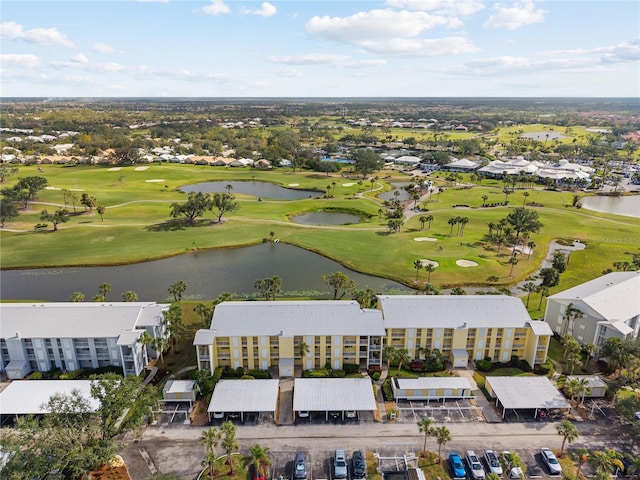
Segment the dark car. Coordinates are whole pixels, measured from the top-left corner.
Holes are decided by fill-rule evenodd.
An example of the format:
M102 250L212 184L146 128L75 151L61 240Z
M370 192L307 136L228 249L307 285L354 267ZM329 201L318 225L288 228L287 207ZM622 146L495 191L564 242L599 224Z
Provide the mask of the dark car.
M307 475L307 470L305 456L304 452L297 452L296 455L294 465L294 478L299 480L306 479Z
M353 454L352 459L353 477L357 479L365 478L366 474L366 464L365 457L362 451L355 451Z

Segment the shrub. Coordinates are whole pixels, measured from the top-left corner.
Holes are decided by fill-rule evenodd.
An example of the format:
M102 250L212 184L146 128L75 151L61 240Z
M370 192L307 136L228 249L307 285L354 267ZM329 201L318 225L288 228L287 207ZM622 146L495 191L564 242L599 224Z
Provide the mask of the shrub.
M517 355L511 355L510 362L511 366L516 367L518 366L519 358Z
M476 368L481 371L488 371L491 369L492 365L491 361L483 360L479 360L477 361L476 362Z
M532 370L530 365L527 360L523 359L520 359L518 363L518 368L519 368L525 372L529 372Z
M251 375L245 374L240 377L240 379L247 380L255 380L255 377Z
M41 380L43 377L43 373L38 371L31 374L29 378L33 380Z
M374 372L372 376L371 377L374 381L378 381L379 380L381 375L380 372Z
M271 377L269 371L265 370L250 370L246 373L251 376L252 376L257 379L270 379Z
M346 375L346 371L341 369L336 369L338 370L332 370L331 372L331 376L337 378L344 378Z
M553 370L553 364L550 359L551 358L547 358L543 364L537 366L536 373L543 375L547 374Z
M358 372L360 368L358 364L344 363L343 368L346 373L346 374L350 374L357 373Z
M390 379L386 379L383 383L382 385L382 389L383 395L385 401L392 401L394 400L393 395L393 391L391 386Z
M375 373L381 373L382 370L381 366L375 365L371 366L370 366L368 370L369 375L371 376Z
M324 378L329 377L329 370L325 368L320 369L308 371L306 372L309 372L309 377L314 378Z
M60 374L59 379L64 380L72 380L77 379L82 376L82 370L75 370L73 371L67 372Z

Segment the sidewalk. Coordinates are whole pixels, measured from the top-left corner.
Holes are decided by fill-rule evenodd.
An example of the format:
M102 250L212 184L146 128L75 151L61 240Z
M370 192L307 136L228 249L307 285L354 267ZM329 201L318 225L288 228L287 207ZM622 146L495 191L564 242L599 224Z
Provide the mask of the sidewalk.
M472 387L473 394L476 396L476 402L478 406L482 408L483 414L487 423L501 423L502 420L495 408L494 404L489 402L486 398L484 394L479 388L473 377L473 371L466 369L461 370L456 370L460 377L463 377L467 378Z

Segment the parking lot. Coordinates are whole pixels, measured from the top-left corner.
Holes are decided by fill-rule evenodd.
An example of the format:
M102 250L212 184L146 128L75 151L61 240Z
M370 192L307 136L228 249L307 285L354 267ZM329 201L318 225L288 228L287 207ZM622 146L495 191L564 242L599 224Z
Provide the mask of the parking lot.
M482 422L485 420L482 414L482 409L476 405L474 400L464 399L458 400L435 401L428 402L414 401L398 402L399 415L397 419L398 423L409 422L416 422L423 418L432 418L436 422L441 423L454 422L458 423L463 422Z

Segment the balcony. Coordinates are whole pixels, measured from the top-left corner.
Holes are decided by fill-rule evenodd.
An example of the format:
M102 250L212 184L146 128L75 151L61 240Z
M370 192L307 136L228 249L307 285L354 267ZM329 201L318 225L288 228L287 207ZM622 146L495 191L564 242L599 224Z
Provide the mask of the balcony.
M369 350L372 351L381 351L381 345L379 344L370 344L369 346Z

